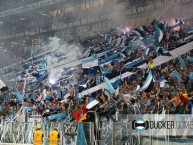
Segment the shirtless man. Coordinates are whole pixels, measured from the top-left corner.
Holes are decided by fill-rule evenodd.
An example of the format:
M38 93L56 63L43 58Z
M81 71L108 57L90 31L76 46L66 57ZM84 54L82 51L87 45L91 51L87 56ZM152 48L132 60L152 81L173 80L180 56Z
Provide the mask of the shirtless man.
M178 108L181 103L181 101L179 97L176 97L180 95L178 95L176 96L172 96L170 100L165 104L165 108L166 107L172 103L173 107L172 105L172 108L175 108L175 112L173 110L172 113L179 113L178 112Z

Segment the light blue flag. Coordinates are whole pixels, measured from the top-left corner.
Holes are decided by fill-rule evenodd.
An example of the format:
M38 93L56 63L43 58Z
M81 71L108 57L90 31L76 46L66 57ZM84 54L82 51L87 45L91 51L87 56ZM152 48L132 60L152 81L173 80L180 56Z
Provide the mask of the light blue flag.
M25 109L27 112L31 112L32 111L32 107L25 107Z
M62 121L68 116L66 112L61 112L63 113L53 114L48 117L48 118L50 121L55 120Z
M115 90L110 81L108 78L104 77L105 83L107 87L107 88L110 92L111 94L115 92Z
M178 60L183 68L187 67L186 66L186 65L183 59L179 54L178 56Z
M189 78L192 82L193 78L193 72L190 72L189 77Z
M22 97L20 92L16 92L15 94L17 98L18 101L21 102L22 102Z
M190 62L193 62L193 57L187 56L186 60Z
M182 77L181 76L177 70L174 70L171 74L172 78L177 77L178 81L179 86L180 85L182 81Z
M83 126L83 123L81 122L78 123L78 128L77 141L76 145L87 145L85 134Z

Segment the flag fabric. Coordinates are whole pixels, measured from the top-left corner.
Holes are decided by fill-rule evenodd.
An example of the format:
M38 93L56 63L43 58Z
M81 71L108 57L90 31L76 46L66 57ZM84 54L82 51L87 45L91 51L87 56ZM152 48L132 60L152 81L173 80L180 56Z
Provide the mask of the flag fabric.
M146 37L148 34L149 33L145 31L143 27L144 26L141 26L135 29L135 30L139 32L142 37Z
M86 106L86 109L90 109L97 105L98 104L100 103L95 99L94 99L92 96Z
M119 53L115 52L117 53L115 53L112 55L103 59L99 61L99 65L100 65L113 60L117 58L119 55Z
M80 114L80 110L78 109L73 111L73 116L74 120L78 121L81 117Z
M138 93L140 89L140 85L137 85L136 91L135 89L134 92L137 93Z
M153 89L151 88L147 88L149 87L153 87L149 84L153 83L153 78L152 71L150 70L146 79L146 80L143 85L139 90L139 92L142 92L148 89L149 90Z
M108 99L111 95L111 94L109 90L105 89L104 88L103 92L107 97L108 95Z
M158 52L159 51L159 47L154 45L152 46L155 52Z
M158 43L159 41L160 43L163 38L163 33L159 27L158 26L157 22L153 22L155 23L153 24L156 30L155 38L158 39Z
M157 51L162 55L165 56L172 56L169 51L165 48L161 48Z
M44 74L44 73L46 70L47 63L45 61L45 63L39 66L36 71L40 74Z
M119 87L117 87L117 89L115 91L115 96L116 98L119 94Z
M178 55L178 60L183 68L187 67L186 66L185 62L181 56L182 55Z
M161 76L159 80L160 86L160 88L169 88L169 85L167 80L162 77Z
M181 76L177 70L174 70L171 74L172 78L174 79L176 77L179 85L180 85L182 81L182 77Z
M132 29L132 33L136 35L137 36L141 36L141 35L138 31L134 29L133 31Z
M187 56L186 60L190 62L193 62L193 57Z
M109 38L108 44L111 44L113 37L111 35Z
M114 45L117 47L119 47L121 44L123 40L123 38L119 37L117 40L116 44Z
M32 111L32 107L25 107L25 111L30 112Z
M140 26L139 29L145 33L146 33L147 36L149 33L147 28L145 27L147 26L142 25L144 26Z
M83 127L83 123L81 122L78 123L78 128L77 141L76 145L87 145L85 134L84 132L85 132Z
M87 119L87 113L84 113L79 120L79 121L83 121Z
M144 51L144 53L147 57L149 54L150 48L147 47L143 49Z
M145 63L145 59L143 58L139 58L137 59L136 59L132 61L125 64L125 68L137 67L138 66L144 63Z
M99 66L100 68L100 72L101 70L102 74L107 73L109 71L107 69L101 66Z
M96 69L92 68L84 68L83 71L87 73L89 73L95 75L96 75L97 72Z
M20 102L21 104L22 100L22 97L20 92L16 92L15 94L17 98L18 102Z
M165 20L164 22L164 28L165 30L168 26L168 24Z
M8 89L8 88L0 78L0 91L3 92L7 91Z
M51 114L48 118L49 121L55 120L62 121L69 115L65 112L61 112L63 113L53 114Z
M150 36L144 39L143 40L144 45L148 46L146 45L150 46L154 46L153 45L155 41L155 37L154 36Z
M113 88L116 89L118 88L121 82L121 79L119 79L115 81L112 83Z
M93 57L85 60L82 60L82 68L89 68L93 67L98 66L98 62L99 64L98 59L98 58Z
M105 82L107 89L108 90L109 90L111 94L115 92L115 90L110 81L108 78L104 77Z
M190 72L189 76L189 80L191 80L192 82L193 78L193 72Z
M78 106L73 112L73 116L74 120L78 121L82 121L86 119L87 119L87 115L86 110L87 112L86 105L80 105L82 106Z

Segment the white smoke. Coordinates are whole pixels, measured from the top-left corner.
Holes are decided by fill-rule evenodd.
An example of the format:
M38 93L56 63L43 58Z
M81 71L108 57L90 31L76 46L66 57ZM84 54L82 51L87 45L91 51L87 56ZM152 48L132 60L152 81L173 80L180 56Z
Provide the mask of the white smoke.
M77 46L79 45L73 44L68 44L60 39L56 37L49 38L49 41L47 43L43 44L42 43L41 51L46 52L51 52L49 53L51 54L47 55L48 65L56 65L57 67L57 63L59 63L61 61L68 62L72 62L81 58L81 48ZM56 68L49 70L49 80L56 81L60 79L62 75L63 69L59 69Z

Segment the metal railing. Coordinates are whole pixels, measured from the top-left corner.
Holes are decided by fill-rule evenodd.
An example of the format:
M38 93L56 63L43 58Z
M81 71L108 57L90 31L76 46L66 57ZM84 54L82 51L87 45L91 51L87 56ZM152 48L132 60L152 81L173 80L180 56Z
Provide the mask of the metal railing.
M36 125L39 124L41 125L41 130L42 130L44 134L43 143L44 145L48 145L49 144L48 139L49 133L55 128L53 127L57 127L61 137L59 145L74 145L79 143L80 141L81 140L77 140L78 130L78 122L65 123L61 122L40 122L42 123L34 122L27 122L23 123L15 122L4 122L0 127L0 132L1 130L0 137L0 145L5 143L18 144L32 144L33 142L33 134L35 130ZM84 122L83 124L84 132L86 132L85 136L87 144L88 145L94 145L94 135L93 137L94 131L94 124L92 123L88 123Z
M140 117L138 114L134 115L129 115L119 114L117 119L116 118L117 122L113 122L111 119L109 120L104 116L99 116L94 112L89 112L95 114L95 122L83 122L83 130L85 137L86 141L86 145L173 145L180 144L180 142L183 142L183 145L188 145L193 143L193 139L184 137L179 138L179 136L174 137L167 134L164 136L157 136L151 132L147 135L144 135L142 132L134 130L132 127L132 122ZM43 145L49 145L48 139L49 133L54 129L52 128L57 127L61 136L59 145L78 145L82 143L82 140L78 139L78 133L80 133L78 130L78 122L66 122L68 121L60 122L57 121L53 122L44 122L46 121L39 122L36 121L32 122L27 122L23 123L15 122L5 122L1 123L0 128L0 145L7 144L33 144L33 134L35 130L36 125L41 125L41 130L43 131L44 135L43 141ZM111 116L115 118L116 116Z

